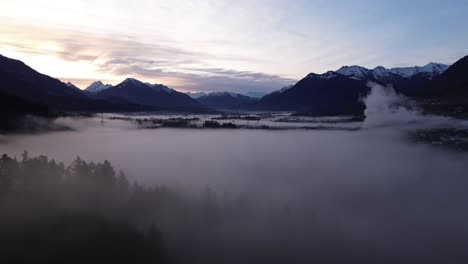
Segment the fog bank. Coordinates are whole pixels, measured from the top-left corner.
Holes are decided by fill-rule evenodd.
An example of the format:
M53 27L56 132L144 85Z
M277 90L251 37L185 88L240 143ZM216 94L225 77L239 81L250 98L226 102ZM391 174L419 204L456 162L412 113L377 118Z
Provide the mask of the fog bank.
M196 256L201 264L208 260L241 263L254 256L277 256L279 262L309 263L313 260L327 260L335 264L344 259L357 263L387 261L391 263L402 263L428 261L448 261L452 263L468 259L464 251L468 243L468 196L466 192L468 163L468 153L452 151L410 141L407 134L415 129L450 128L463 128L467 122L444 117L424 116L405 99L381 87L376 87L366 100L368 118L359 131L257 130L163 129L152 130L140 129L128 122L120 120L106 120L102 125L99 119L67 119L59 120L77 130L33 135L9 135L0 137L0 152L19 156L24 149L32 155L45 154L51 158L69 163L77 156L90 161L108 160L118 169L124 170L129 178L147 186L163 184L181 191L190 200L196 201L209 187L217 198L219 211L215 224L205 223L201 229L183 221L184 217L161 217L162 232L169 237L170 245L184 249L186 261Z

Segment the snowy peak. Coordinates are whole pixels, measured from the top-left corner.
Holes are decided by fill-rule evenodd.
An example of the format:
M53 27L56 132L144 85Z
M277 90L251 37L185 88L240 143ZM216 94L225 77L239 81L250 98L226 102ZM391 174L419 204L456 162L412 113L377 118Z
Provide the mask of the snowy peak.
M445 71L451 66L442 64L434 63L431 62L431 63L419 68L419 72L424 73L437 74L439 75L445 72Z
M430 63L421 67L404 67L394 68L390 69L391 72L400 76L404 78L409 78L416 75L420 74L424 74L431 78L441 74L445 72L449 67L449 65L434 63Z
M108 84L104 84L100 81L95 81L89 86L85 89L87 91L93 93L97 93L104 90L112 87L112 85Z
M414 76L419 74L423 74L431 79L434 77L443 73L450 67L444 64L434 63L432 62L424 66L406 67L393 68L389 69L382 66L379 66L371 70L360 66L344 66L335 72L348 77L362 80L372 78L376 80L383 80L394 77L396 75L405 78L410 78ZM326 78L331 75L328 71L327 73L321 75L322 78Z
M361 80L370 79L382 80L391 77L392 73L387 69L382 66L379 66L371 70L363 67L354 65L355 66L344 66L335 72L353 79ZM329 73L325 73L324 75L330 75Z
M370 70L360 66L355 65L351 66L343 66L335 72L348 77L354 77L359 79L363 79L367 78L370 74L371 71Z
M389 70L382 66L378 66L371 71L371 75L374 79L379 80L386 80L393 77L392 75L395 74Z

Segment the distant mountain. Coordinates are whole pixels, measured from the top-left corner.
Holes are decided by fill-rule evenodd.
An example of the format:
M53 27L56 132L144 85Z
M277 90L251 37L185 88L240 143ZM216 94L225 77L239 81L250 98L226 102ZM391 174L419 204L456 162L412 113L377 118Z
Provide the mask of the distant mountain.
M356 66L345 66L335 71L330 71L323 74L310 74L293 86L283 88L259 99L232 93L191 94L191 96L178 92L163 85L146 83L130 78L115 86L106 85L99 81L94 83L84 91L70 83L65 83L36 71L20 61L8 58L0 55L0 111L14 114L72 111L104 112L109 111L147 111L167 109L190 111L195 110L200 111L205 107L221 109L242 108L257 110L270 110L299 111L317 115L334 115L363 114L364 106L359 100L370 92L367 85L369 81L386 85L391 84L397 92L424 102L426 107L434 112L468 112L468 55L449 67L443 64L431 63L421 67L396 68L388 69L380 66L373 69Z
M380 82L391 82L396 79L401 78L411 79L416 76L421 75L428 79L431 79L441 74L446 71L450 67L447 65L434 63L430 63L426 65L421 67L404 67L387 69L381 66L375 68L371 70L360 66L344 66L335 72L351 78L372 80Z
M95 81L89 86L84 90L91 93L97 93L101 91L112 87L112 85L108 84L104 84L100 81Z
M81 92L83 91L72 83L70 82L66 82L68 83L65 83L67 87L68 87L76 91Z
M449 66L441 64L431 63L425 66L421 67L398 68L388 69L380 66L373 69L369 69L359 66L346 66L342 67L336 71L330 71L323 74L317 74L311 73L292 87L286 87L263 97L251 106L252 109L264 110L300 111L318 115L332 115L355 114L362 114L365 108L360 99L368 93L369 89L367 85L369 81L375 82L384 85L392 85L397 92L410 96L419 97L424 97L428 93L427 89L430 85L432 81L445 72Z
M202 92L187 92L186 94L190 96L191 98L196 99L203 96L207 95L210 93Z
M432 62L422 67L410 67L394 68L390 69L391 72L401 76L405 78L409 78L413 76L421 74L425 75L429 78L432 78L437 76L445 72L450 66L445 64L435 63Z
M200 103L189 96L183 93L178 92L163 85L144 83L138 80L132 78L128 78L118 85L105 89L97 93L95 97L97 98L115 102L125 101L144 106L167 108L171 108L200 107Z
M227 92L215 92L217 93L212 93L202 96L196 99L202 104L207 107L217 109L229 109L236 108L242 105L252 103L258 100L258 99L239 94Z
M242 93L245 95L249 97L256 98L260 98L266 95L267 94L269 93L261 92L249 91L251 92Z
M253 98L260 98L266 95L268 93L260 92L255 92L251 91L253 92L242 93L238 93L238 94ZM186 94L195 99L211 94L213 93L203 92L187 92Z

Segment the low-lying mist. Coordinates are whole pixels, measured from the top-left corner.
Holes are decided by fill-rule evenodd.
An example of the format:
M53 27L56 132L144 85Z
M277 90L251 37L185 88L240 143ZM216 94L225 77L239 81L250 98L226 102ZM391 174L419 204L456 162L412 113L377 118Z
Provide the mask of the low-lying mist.
M176 193L179 202L168 201L169 206L154 208L154 214L144 215L152 221L142 221L138 211L127 213L136 215L135 223L155 221L166 243L171 260L186 263L345 263L384 263L437 262L466 263L468 256L465 250L468 245L468 195L465 190L467 185L468 154L411 142L406 135L413 130L445 127L454 128L466 128L466 122L443 117L424 116L408 100L397 95L389 88L373 85L373 92L363 101L367 104L366 119L359 131L257 130L164 129L151 130L137 129L127 121L90 119L69 118L58 121L76 130L32 135L8 135L0 138L0 152L19 157L25 149L31 156L44 155L69 164L78 156L83 160L99 162L109 160L116 170L123 169L131 183L135 181L146 187L163 185Z

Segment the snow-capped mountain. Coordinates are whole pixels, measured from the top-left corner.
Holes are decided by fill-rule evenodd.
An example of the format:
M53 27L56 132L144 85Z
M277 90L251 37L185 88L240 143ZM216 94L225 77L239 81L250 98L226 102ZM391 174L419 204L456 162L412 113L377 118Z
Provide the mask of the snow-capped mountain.
M432 78L433 77L437 75L439 75L445 72L450 66L445 64L433 63L432 62L422 67L412 67L394 68L390 69L391 72L399 75L405 78L408 78L415 75L420 74L426 74Z
M368 77L371 73L371 70L368 69L360 66L355 66L343 66L335 72L349 77L354 77L358 79L364 79Z
M449 66L442 64L430 63L421 67L392 68L390 69L380 66L373 69L368 69L361 66L344 66L336 71L331 71L321 74L311 73L297 83L292 87L284 88L263 97L251 106L252 109L265 110L296 111L311 113L317 115L332 115L355 114L362 114L365 108L360 99L364 97L370 90L367 83L370 81L378 83L382 85L392 85L396 92L409 97L420 98L424 98L428 96L430 87L433 80L438 79L448 70Z
M102 91L104 90L112 87L112 85L108 84L104 84L100 81L95 81L89 86L85 89L85 91L93 93L97 93Z
M442 64L436 63L430 63L424 66L406 67L393 68L389 69L379 66L373 69L369 69L359 66L344 66L337 70L336 73L352 78L363 80L368 79L373 79L377 81L386 81L390 80L394 78L411 78L417 75L422 75L427 78L431 79L445 72L449 67L449 65ZM326 73L321 75L323 79L324 78L329 78L330 72Z

